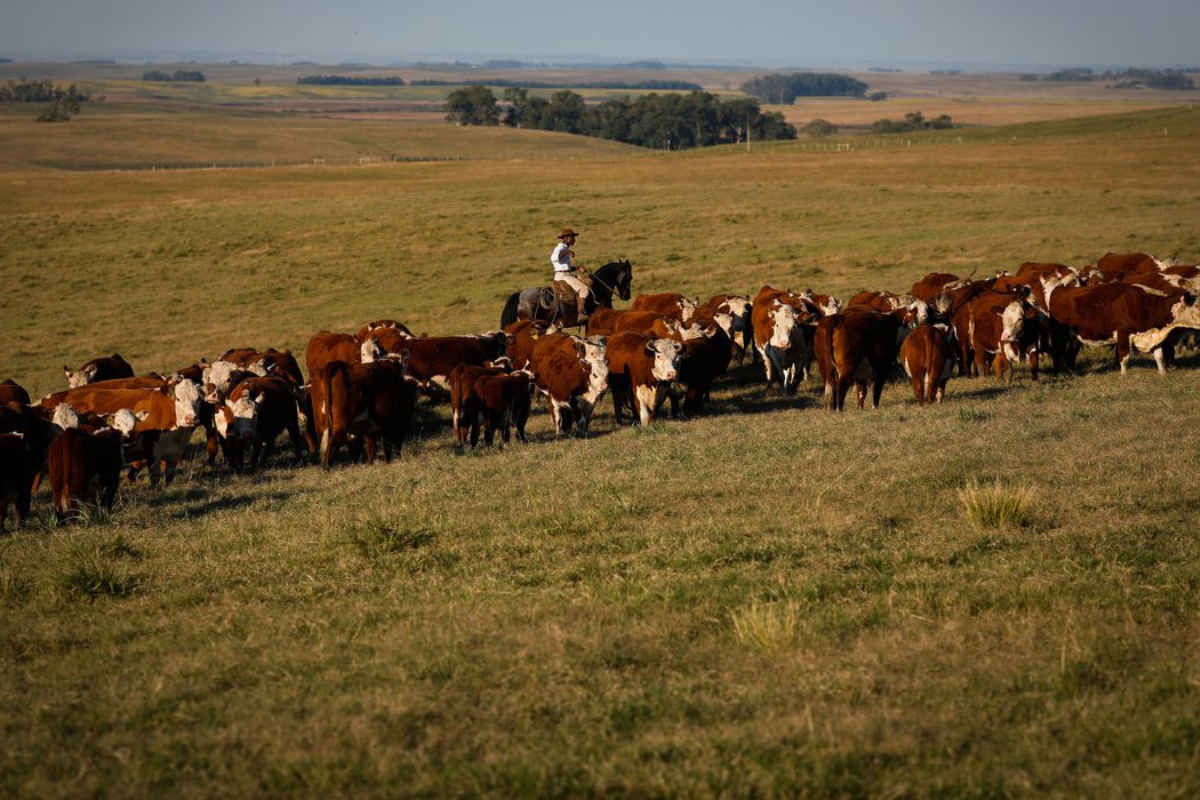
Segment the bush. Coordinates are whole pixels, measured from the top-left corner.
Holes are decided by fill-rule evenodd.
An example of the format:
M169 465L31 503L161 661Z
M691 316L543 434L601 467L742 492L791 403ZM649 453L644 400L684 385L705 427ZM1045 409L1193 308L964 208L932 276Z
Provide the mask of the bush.
M997 479L992 486L980 486L975 480L958 490L958 496L963 508L964 515L971 524L981 529L1020 528L1027 527L1033 522L1032 509L1034 502L1034 492L1031 486L1007 488Z

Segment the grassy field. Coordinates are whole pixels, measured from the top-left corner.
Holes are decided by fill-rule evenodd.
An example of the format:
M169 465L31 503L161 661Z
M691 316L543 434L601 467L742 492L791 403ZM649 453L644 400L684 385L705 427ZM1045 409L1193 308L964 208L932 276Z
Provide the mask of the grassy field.
M250 478L192 463L169 489L125 488L115 514L69 530L52 526L42 494L34 523L0 543L0 793L7 795L513 795L1187 796L1200 792L1200 519L1199 357L1185 353L1182 367L1162 379L1144 357L1124 379L1096 355L1082 377L951 382L945 407L919 410L902 382L887 388L880 412L826 415L814 381L793 398L762 389L754 369L736 369L717 390L711 416L614 431L607 401L590 440L553 441L544 410L531 421L534 442L497 452L455 453L443 407L425 407L401 462L373 467L278 469ZM1112 249L1196 259L1200 253L1200 112L1180 110L928 136L914 145L814 154L797 145L659 156L527 132L328 122L328 142L433 155L446 147L469 161L165 172L77 172L37 166L48 157L109 165L161 147L161 129L235 163L289 126L253 117L183 111L134 126L89 150L75 126L107 124L86 114L53 132L0 116L6 165L0 176L0 371L41 394L62 386L60 367L119 349L138 370L167 369L241 345L302 348L310 334L392 315L429 334L494 329L505 294L543 279L554 234L566 224L584 232L576 249L585 264L630 257L635 291L752 292L767 282L847 294L862 287L902 290L930 270L980 274L1038 259L1084 264ZM994 485L1025 508L997 528L963 501ZM563 156L534 157L551 140Z

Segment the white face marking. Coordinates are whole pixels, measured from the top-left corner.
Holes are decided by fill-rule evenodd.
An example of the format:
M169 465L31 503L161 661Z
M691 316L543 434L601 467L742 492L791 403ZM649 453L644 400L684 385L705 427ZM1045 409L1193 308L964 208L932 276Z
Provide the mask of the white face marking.
M78 428L80 422L78 414L74 407L66 403L61 403L56 406L53 414L52 423L62 429L65 430L69 428Z
M217 361L205 368L202 374L203 383L207 386L211 384L214 388L209 395L209 402L221 403L232 389L234 373L240 371L240 367L230 361Z
M201 404L203 400L199 385L190 379L183 379L174 385L176 422L178 427L189 427L198 424Z
M1002 311L1002 330L1000 339L1001 348L1006 356L1013 361L1019 360L1018 345L1024 331L1025 318L1023 305L1018 301L1013 301Z
M588 391L582 396L590 403L595 404L608 388L609 370L605 353L603 348L597 348L598 355L589 354L585 360L589 375L589 382Z
M363 342L360 347L360 355L361 363L370 363L385 356L385 352L378 340L372 337Z
M791 345L793 333L798 324L795 309L785 304L781 304L772 312L773 329L769 344L773 347L780 349L786 349Z
M233 429L230 433L236 437L245 438L253 438L257 429L257 423L258 405L247 396L243 395L234 401L227 400L225 404L232 414Z
M69 388L77 388L89 384L88 375L82 371L65 370L68 381Z
M119 432L123 438L127 438L132 435L138 421L133 412L127 409L121 409L114 413L108 420L108 425Z
M653 348L655 352L652 373L658 381L673 381L678 373L678 363L683 350L681 343L671 340L660 340L653 342Z

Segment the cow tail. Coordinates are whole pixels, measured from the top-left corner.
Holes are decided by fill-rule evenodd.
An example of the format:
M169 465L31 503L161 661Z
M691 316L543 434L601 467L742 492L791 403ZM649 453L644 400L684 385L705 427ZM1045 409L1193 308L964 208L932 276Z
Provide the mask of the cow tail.
M505 328L509 325L517 321L520 298L520 292L515 292L508 298L503 309L500 324L500 328Z
M931 334L937 329L931 329L927 351L927 362L925 366L925 374L924 378L925 388L924 394L927 401L932 401L934 394L934 388L939 379L946 363L940 357L937 345L937 337Z
M837 316L833 316L825 332L825 343L828 362L828 374L825 382L824 399L828 410L837 410L836 387L839 381L839 375L834 346L834 337L835 329L841 320Z

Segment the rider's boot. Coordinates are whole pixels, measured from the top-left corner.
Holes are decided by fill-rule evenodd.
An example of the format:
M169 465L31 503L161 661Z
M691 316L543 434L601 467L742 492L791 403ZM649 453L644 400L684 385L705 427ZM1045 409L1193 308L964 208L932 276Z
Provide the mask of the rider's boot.
M577 297L577 320L582 321L586 320L588 315L585 310L585 297Z

